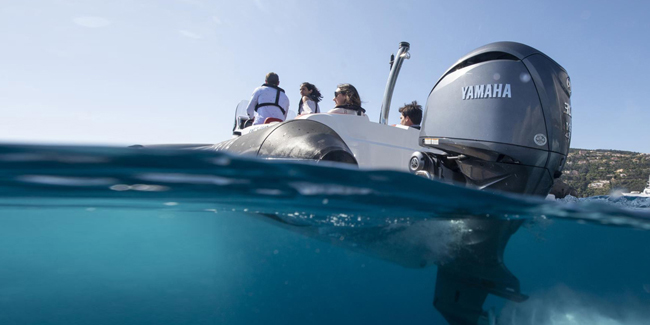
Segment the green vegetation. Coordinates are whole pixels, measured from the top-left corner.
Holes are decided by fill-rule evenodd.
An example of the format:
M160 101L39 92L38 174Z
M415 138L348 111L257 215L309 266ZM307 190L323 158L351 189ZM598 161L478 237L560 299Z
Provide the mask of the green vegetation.
M634 191L643 191L650 175L650 154L645 154L625 151L609 150L598 150L570 149L567 161L564 167L563 174L560 179L567 184L576 189L579 197L584 197L600 195L607 195L613 190L621 190L625 192Z

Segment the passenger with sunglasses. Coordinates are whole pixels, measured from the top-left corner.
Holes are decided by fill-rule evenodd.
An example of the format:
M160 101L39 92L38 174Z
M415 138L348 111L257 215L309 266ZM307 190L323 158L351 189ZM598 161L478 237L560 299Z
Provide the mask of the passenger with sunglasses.
M356 115L361 116L365 116L366 110L361 107L361 100L359 95L355 87L350 84L339 84L335 92L334 101L336 105L335 108L331 109L328 113Z

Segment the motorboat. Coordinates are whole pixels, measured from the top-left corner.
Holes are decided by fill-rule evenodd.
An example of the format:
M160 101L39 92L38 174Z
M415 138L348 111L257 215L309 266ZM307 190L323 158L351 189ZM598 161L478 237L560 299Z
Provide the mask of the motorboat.
M638 191L632 191L628 193L623 193L623 196L632 197L650 197L650 176L649 179L644 190L640 192Z
M237 116L232 139L213 145L212 149L269 159L321 162L335 162L356 166L361 169L386 169L406 171L431 179L465 186L546 197L555 179L559 178L569 150L571 134L571 84L567 72L552 59L534 48L516 42L499 42L486 45L467 54L450 67L433 87L427 100L421 130L389 126L387 122L393 92L402 63L409 57L410 43L402 42L392 61L378 122L372 122L365 116L344 115L323 113L300 116L284 122L245 128L247 117ZM519 228L521 221L494 221L471 220L469 226L476 232L465 239L468 248L451 262L439 265L434 305L451 324L477 324L490 319L490 314L480 308L489 293L514 301L524 301L528 297L520 292L519 281L503 264L503 251L509 239ZM381 239L359 243L355 245L386 259L399 254L387 254ZM298 233L306 230L294 228ZM392 257L398 264L400 259Z
M527 194L546 197L555 179L559 178L567 156L571 135L570 78L563 68L549 57L534 48L516 42L497 42L480 47L463 57L448 69L433 87L426 103L421 129L395 127L387 124L393 92L399 72L405 59L409 58L410 43L402 42L392 61L378 122L370 121L367 116L346 115L325 113L304 115L286 121L247 127L247 116L237 116L232 139L211 146L207 149L259 157L265 159L345 163L364 169L386 169L410 172L432 179L478 188Z
M408 172L433 180L480 189L547 197L555 179L560 177L568 154L571 136L571 82L566 70L548 56L530 46L513 42L497 42L482 46L462 57L445 72L429 93L420 130L387 125L393 91L403 62L410 57L410 43L402 42L392 59L378 122L370 121L368 117L325 113L303 115L283 121L251 126L245 114L236 114L232 138L216 144L173 146L177 148L220 151L271 160L334 164L367 170L384 169ZM433 304L451 324L493 323L494 319L482 306L489 293L519 303L528 297L521 293L518 279L508 270L503 261L503 253L509 239L521 226L522 220L497 220L465 219L466 226L473 231L464 235L459 252L453 260L439 264ZM384 232L378 231L378 236L372 240L354 242L353 249L409 267L400 257L400 250L382 240ZM296 232L327 241L319 231L292 224L274 216L266 216L270 221ZM241 102L237 111L241 111L245 104Z

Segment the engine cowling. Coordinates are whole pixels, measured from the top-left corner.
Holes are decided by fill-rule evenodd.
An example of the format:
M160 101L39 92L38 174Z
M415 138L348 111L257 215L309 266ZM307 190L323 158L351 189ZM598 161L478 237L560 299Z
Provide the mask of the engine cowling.
M471 186L525 194L547 195L555 179L560 176L568 153L571 136L571 88L570 79L564 68L543 53L529 46L513 42L497 42L480 47L462 58L446 71L433 88L428 98L419 141L421 145L445 151L447 155L430 156L429 173L446 180L462 181Z

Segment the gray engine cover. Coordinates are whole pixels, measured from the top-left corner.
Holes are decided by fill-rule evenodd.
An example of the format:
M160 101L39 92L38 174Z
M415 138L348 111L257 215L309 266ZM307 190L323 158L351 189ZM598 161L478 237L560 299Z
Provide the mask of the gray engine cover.
M527 193L545 195L552 184L552 179L558 177L569 150L571 133L570 80L565 70L549 57L534 48L514 42L498 42L481 47L462 58L448 70L433 88L428 98L422 125L421 144L425 145L424 138L438 138L438 144L428 145L448 152L467 155L472 159L546 169L545 175L527 178ZM463 162L458 162L462 170Z

